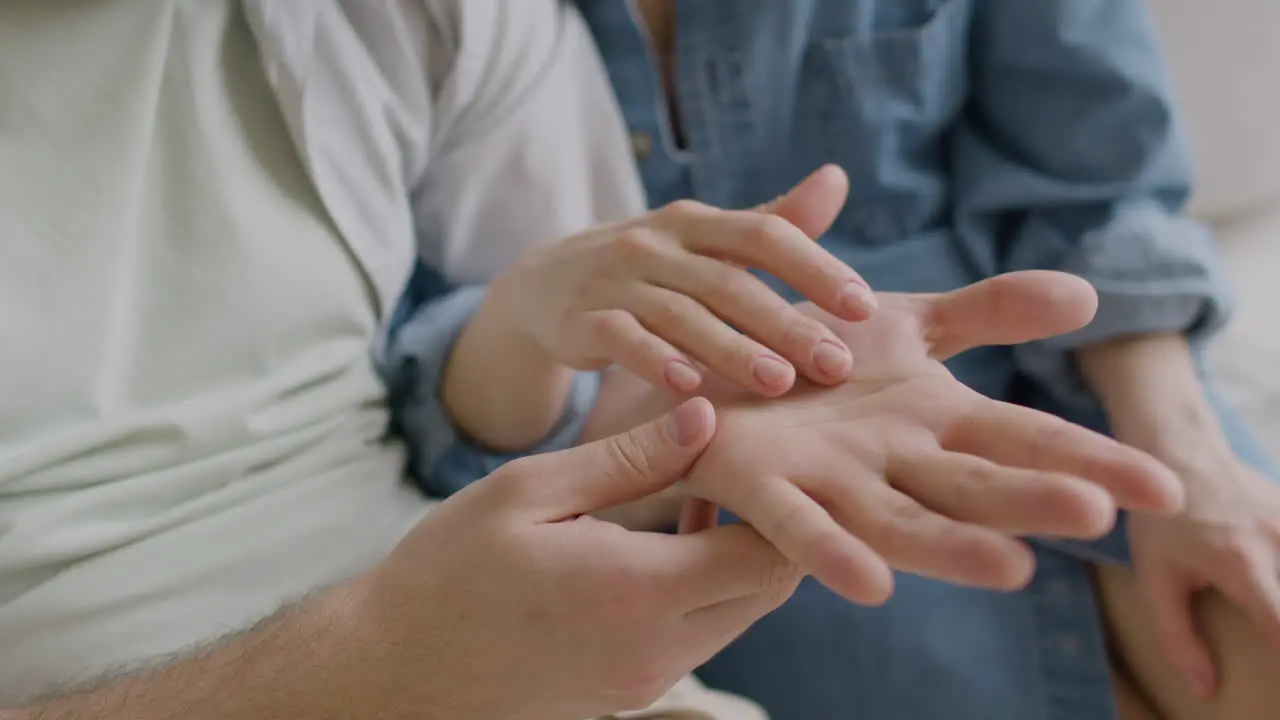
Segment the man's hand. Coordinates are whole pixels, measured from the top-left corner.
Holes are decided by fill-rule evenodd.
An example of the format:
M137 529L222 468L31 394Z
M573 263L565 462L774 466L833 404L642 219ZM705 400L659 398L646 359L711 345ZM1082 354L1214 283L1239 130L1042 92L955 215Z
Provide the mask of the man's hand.
M514 462L440 505L382 566L363 581L371 619L370 632L385 649L369 660L379 664L383 680L365 691L412 694L418 708L437 707L443 717L584 718L645 706L789 596L799 579L799 571L748 526L728 527L682 536L631 532L586 514L662 490L683 477L711 439L715 417L709 402L695 398L667 418L591 445Z
M683 477L714 435L715 416L708 401L695 398L671 415L619 436L570 450L515 462L438 506L402 543L387 561L363 576L292 608L254 630L180 662L37 706L0 711L0 720L149 720L163 718L273 720L294 718L574 720L645 707L790 595L800 578L798 570L747 526L717 528L685 537L638 533L586 517L585 513L660 490Z
M1005 589L1016 588L1030 579L1034 560L1018 537L1030 535L1088 538L1104 535L1113 524L1116 506L1164 513L1179 508L1182 488L1170 470L1146 454L1050 415L986 398L962 385L941 365L945 359L975 346L1018 343L1071 331L1090 321L1097 297L1084 281L1059 273L1029 272L1005 275L943 295L880 294L880 310L867 321L849 324L808 305L805 311L827 323L855 353L849 380L835 388L806 387L771 402L724 386L715 389L722 427L688 481L693 494L735 512L808 572L848 599L863 603L882 603L893 591L890 567L962 584ZM686 509L685 528L707 527L714 517L714 506L696 502Z

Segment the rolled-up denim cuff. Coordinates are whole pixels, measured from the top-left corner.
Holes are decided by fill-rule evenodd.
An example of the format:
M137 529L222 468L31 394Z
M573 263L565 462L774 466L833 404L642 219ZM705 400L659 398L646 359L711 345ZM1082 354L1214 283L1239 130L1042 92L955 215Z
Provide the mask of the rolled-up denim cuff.
M400 325L381 368L389 386L392 411L396 428L409 447L411 476L431 495L447 496L484 477L512 459L572 447L578 440L599 392L601 376L594 372L579 372L574 376L564 410L554 428L536 445L520 453L496 453L470 439L455 426L439 394L445 366L458 339L484 298L484 287L469 285L420 307Z
M1120 337L1162 332L1184 333L1198 352L1228 322L1232 312L1232 298L1211 235L1194 221L1158 212L1150 206L1082 239L1078 252L1069 255L1061 269L1089 280L1099 294L1098 310L1092 322L1080 331L1016 347L1015 356L1021 369L1042 384L1059 401L1078 408L1096 403L1078 371L1074 352L1083 347Z

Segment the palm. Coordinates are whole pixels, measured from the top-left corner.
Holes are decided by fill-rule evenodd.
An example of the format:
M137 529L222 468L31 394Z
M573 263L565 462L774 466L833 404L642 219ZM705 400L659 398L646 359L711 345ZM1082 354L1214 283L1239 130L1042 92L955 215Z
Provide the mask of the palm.
M939 400L966 405L988 406L953 378L942 363L960 352L983 345L1009 345L1053 336L1079 329L1092 318L1097 298L1086 282L1061 273L1036 271L1006 274L947 294L879 293L880 308L868 319L857 323L842 320L807 302L800 306L803 312L824 322L848 345L853 357L852 371L843 384L829 389L802 383L787 398L788 407L848 405L854 402L874 413L883 404L927 402L932 416L939 415ZM749 392L731 387L721 379L713 379L704 390L721 402L739 406L768 404ZM883 401L867 397L874 394L885 396Z
M1158 510L1177 505L1177 482L1151 458L1057 418L983 397L955 380L942 364L948 357L975 346L1023 342L1071 331L1088 322L1095 306L1092 290L1081 281L1055 272L1005 275L946 295L881 294L880 307L869 320L849 324L808 305L804 311L824 320L852 348L855 369L845 382L831 388L803 383L782 399L765 399L721 386L712 393L721 409L718 436L693 471L689 482L698 495L735 512L824 582L851 599L878 599L890 581L880 557L896 568L968 584L1010 588L1027 579L1031 557L1013 535L1092 537L1108 530L1116 506Z

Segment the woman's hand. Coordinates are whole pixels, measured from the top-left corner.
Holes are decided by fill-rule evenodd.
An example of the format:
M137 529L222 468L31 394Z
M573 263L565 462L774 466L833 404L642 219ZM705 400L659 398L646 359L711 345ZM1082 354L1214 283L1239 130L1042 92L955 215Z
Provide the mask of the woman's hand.
M1215 692L1217 677L1212 655L1198 631L1192 611L1192 595L1201 590L1214 589L1243 610L1275 647L1280 648L1280 488L1243 463L1220 436L1210 434L1182 443L1176 457L1170 454L1163 458L1182 478L1187 491L1184 513L1169 518L1134 514L1129 517L1130 546L1139 588L1146 598L1161 648L1197 696L1206 699Z
M1023 342L1071 331L1090 321L1097 298L1086 282L1060 273L1028 272L1002 276L944 295L880 294L880 309L866 322L845 323L810 306L804 312L827 323L855 352L848 381L834 388L804 387L783 398L764 401L747 393L718 396L720 431L689 477L689 491L703 500L687 505L683 526L694 531L713 523L715 504L734 512L806 571L849 600L862 603L882 603L892 591L891 567L965 585L1010 589L1024 584L1033 572L1032 555L1017 536L1098 537L1113 527L1116 506L1167 513L1180 507L1180 486L1170 471L1148 455L1056 417L984 397L955 380L940 362L973 346Z
M813 382L830 385L844 379L852 366L848 348L822 323L801 313L744 268L758 268L780 278L827 311L852 322L867 318L875 304L874 295L858 274L813 242L835 219L848 193L848 178L837 167L827 165L770 206L750 211L723 211L689 201L675 203L630 222L592 230L530 253L492 284L487 312L506 318L504 326L564 365L581 370L597 369L615 363L657 386L688 394L700 387L704 366L744 388L768 396L782 395L793 386L797 370Z
M1213 660L1193 621L1191 597L1200 590L1213 589L1241 608L1279 649L1280 643L1280 488L1245 464L1231 449L1201 380L1186 339L1177 333L1159 333L1112 340L1080 351L1080 369L1103 402L1117 439L1152 454L1175 471L1185 489L1185 511L1177 516L1157 518L1137 514L1129 515L1130 548L1137 582L1150 606L1150 615L1162 650L1196 695L1207 699L1219 684Z

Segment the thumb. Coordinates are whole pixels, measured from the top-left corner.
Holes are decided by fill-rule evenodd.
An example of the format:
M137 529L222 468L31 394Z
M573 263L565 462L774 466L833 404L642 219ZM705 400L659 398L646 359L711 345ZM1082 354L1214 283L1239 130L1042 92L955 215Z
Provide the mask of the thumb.
M826 233L839 214L847 199L849 190L849 180L845 172L838 165L828 164L815 171L781 197L757 207L756 211L776 215L789 222L811 238L817 239Z
M1091 322L1097 308L1097 293L1086 280L1066 273L1039 270L1015 272L999 275L951 292L925 297L916 305L922 316L923 335L931 341L931 356L939 360L945 360L965 350L984 345L1011 345L1043 339L1078 330Z
M624 433L570 449L531 458L523 465L518 481L534 485L527 497L536 498L533 509L539 522L556 522L638 500L663 490L682 480L714 436L715 416L711 403L704 398L692 398L670 413Z
M1202 700L1208 699L1214 692L1216 681L1211 654L1196 629L1192 605L1193 587L1168 570L1149 570L1138 574L1141 591L1146 597L1154 626L1157 645L1187 685L1194 696Z

